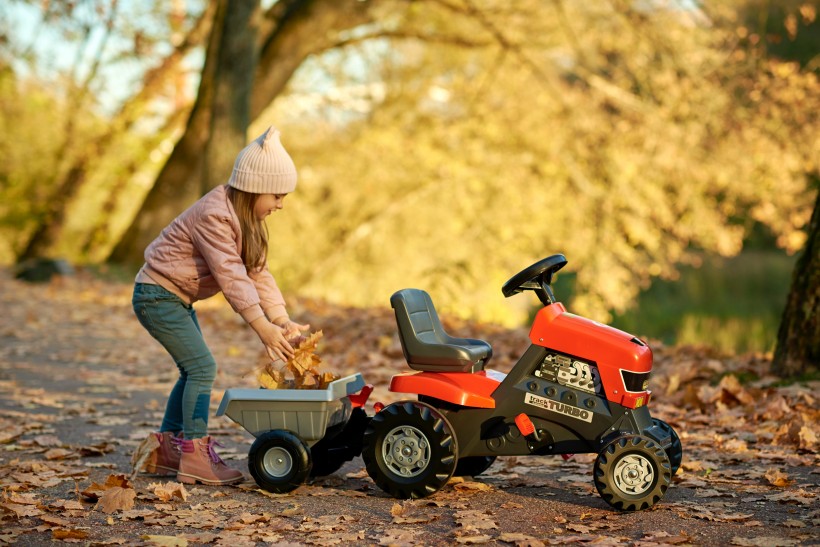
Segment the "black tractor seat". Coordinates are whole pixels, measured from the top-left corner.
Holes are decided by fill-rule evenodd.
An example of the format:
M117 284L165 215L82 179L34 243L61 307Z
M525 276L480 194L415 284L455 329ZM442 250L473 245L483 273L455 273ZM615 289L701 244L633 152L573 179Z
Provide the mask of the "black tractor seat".
M416 289L403 289L393 294L390 300L396 315L400 340L405 358L411 369L422 371L451 372L480 372L492 356L492 347L486 341L474 339L452 337L445 332L430 297L427 292Z

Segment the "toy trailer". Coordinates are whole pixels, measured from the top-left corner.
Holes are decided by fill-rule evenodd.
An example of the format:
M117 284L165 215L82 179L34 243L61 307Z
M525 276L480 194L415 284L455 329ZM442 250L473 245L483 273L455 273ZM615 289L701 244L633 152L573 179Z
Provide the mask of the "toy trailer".
M322 476L336 472L344 463L361 454L363 433L368 421L363 407L374 386L365 384L363 377L358 373L331 382L325 390L295 389L251 389L235 388L226 390L216 416L226 415L256 437L249 451L248 464L250 473L261 488L270 492L283 493L291 491L303 484L308 476Z

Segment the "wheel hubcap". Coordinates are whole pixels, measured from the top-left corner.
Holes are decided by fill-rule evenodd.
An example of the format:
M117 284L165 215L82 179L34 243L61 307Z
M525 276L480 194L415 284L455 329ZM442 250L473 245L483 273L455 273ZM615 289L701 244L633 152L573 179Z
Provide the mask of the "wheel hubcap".
M415 477L426 469L430 460L430 445L426 436L419 429L409 426L401 426L393 429L386 436L382 448L382 458L392 472L402 477Z
M263 465L265 472L271 476L279 478L287 475L293 469L293 461L291 456L287 450L279 447L275 447L266 452L263 459Z
M640 455L632 454L624 457L619 460L615 466L613 473L615 486L624 493L628 495L642 495L650 489L654 479L654 473L652 465L648 459Z

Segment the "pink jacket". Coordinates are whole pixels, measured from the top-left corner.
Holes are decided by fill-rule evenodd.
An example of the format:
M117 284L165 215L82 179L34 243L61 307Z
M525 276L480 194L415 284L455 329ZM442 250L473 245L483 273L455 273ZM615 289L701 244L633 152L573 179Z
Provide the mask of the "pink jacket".
M144 254L145 262L135 281L159 284L184 300L188 304L211 297L221 291L234 310L249 323L265 314L270 321L287 315L284 299L273 277L266 267L256 272L249 272L241 259L242 234L238 218L227 195L227 186L221 185L208 193L174 220L147 248Z

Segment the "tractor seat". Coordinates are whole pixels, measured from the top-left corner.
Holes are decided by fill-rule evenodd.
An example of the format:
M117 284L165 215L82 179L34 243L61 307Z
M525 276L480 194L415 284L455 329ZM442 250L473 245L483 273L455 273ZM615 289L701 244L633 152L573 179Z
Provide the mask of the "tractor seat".
M422 371L451 372L480 372L492 356L492 347L486 342L482 340L452 337L445 332L428 292L416 289L403 289L393 294L390 300L396 316L400 340L405 358L411 369Z

